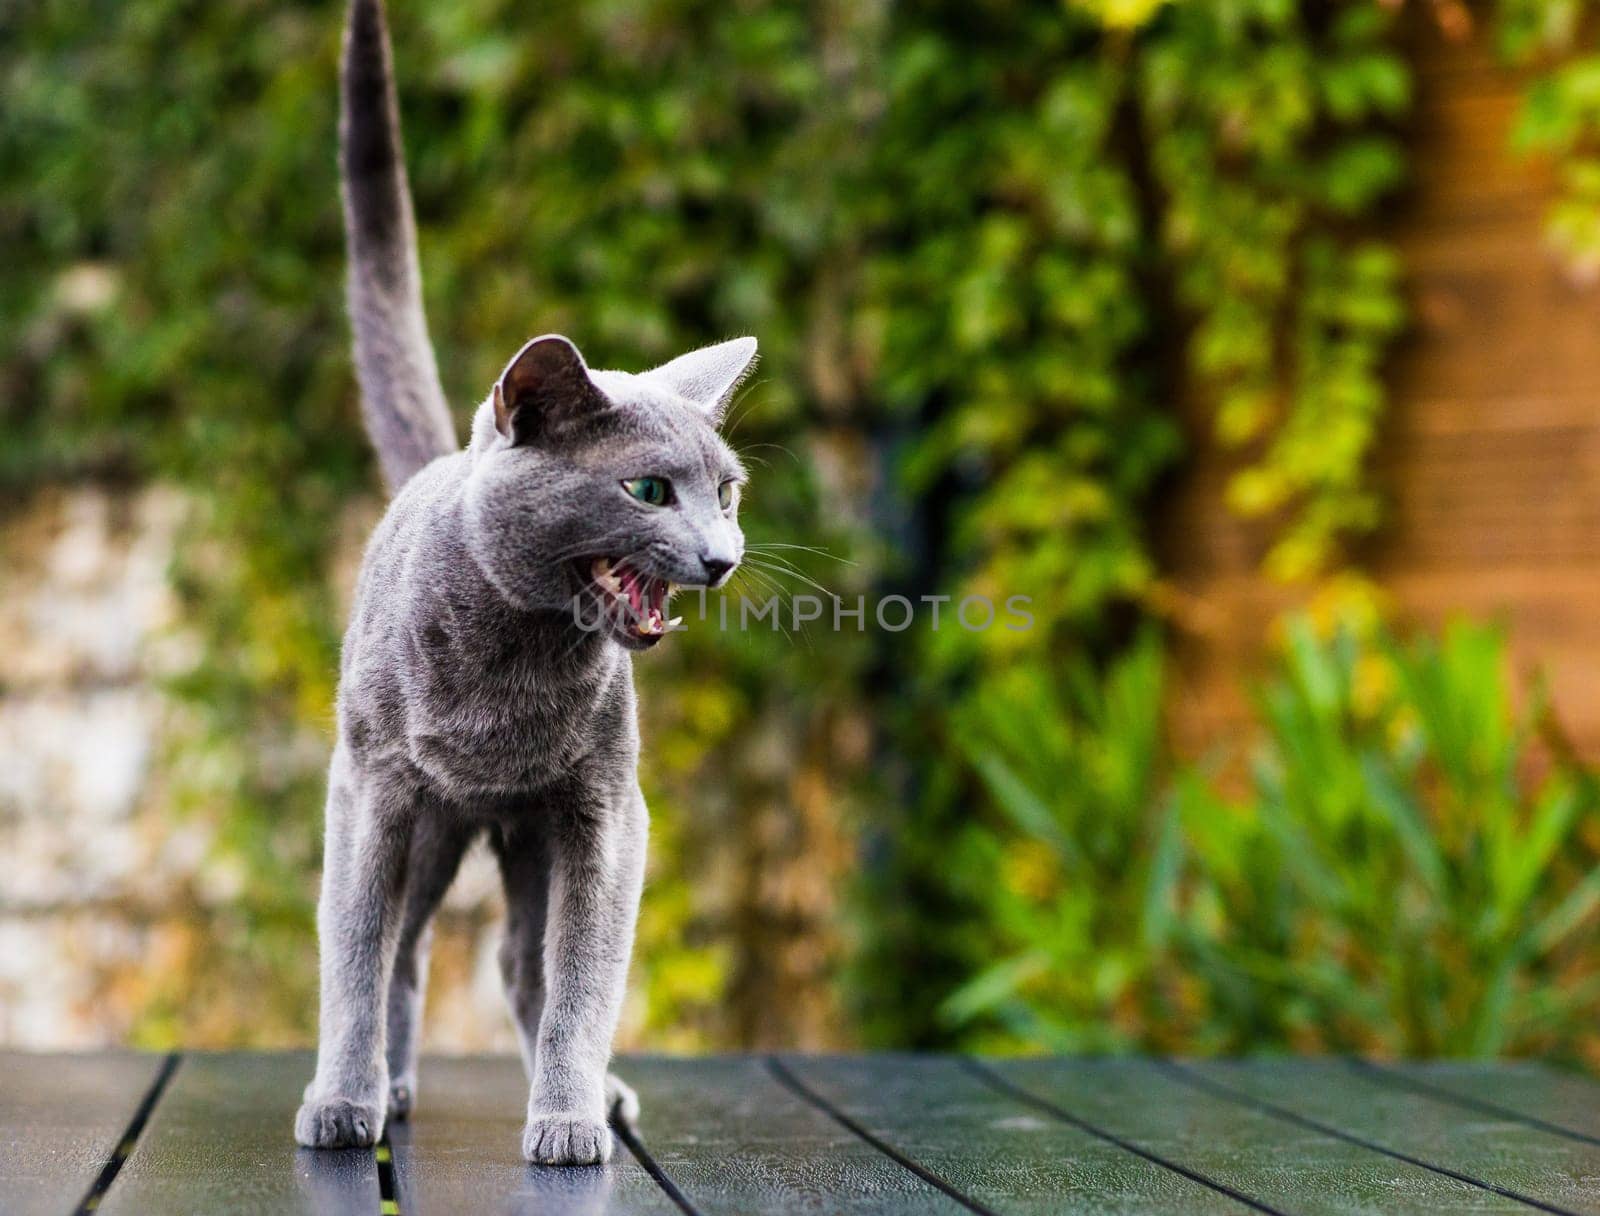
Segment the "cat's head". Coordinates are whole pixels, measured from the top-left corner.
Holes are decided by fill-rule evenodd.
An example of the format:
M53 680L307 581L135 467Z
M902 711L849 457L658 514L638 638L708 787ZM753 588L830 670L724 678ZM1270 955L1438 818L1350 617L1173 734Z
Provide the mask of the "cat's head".
M669 627L669 593L680 586L722 586L743 557L744 541L736 519L745 469L717 432L731 395L755 362L757 342L748 336L697 350L645 373L591 370L572 341L551 334L528 342L509 363L475 420L472 449L476 457L465 494L473 555L502 594L519 608L573 610L575 602L585 627L597 624L629 649L645 649L659 641Z

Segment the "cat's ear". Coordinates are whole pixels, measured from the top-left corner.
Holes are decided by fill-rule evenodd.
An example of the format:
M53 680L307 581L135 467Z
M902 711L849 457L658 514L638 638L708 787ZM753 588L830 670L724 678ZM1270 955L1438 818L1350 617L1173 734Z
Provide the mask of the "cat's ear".
M757 341L752 337L741 337L689 352L643 374L707 411L712 425L719 425L733 391L753 367L757 353Z
M495 428L514 445L527 444L566 424L608 407L609 403L590 378L584 358L573 343L561 335L546 335L530 340L510 362L493 388Z

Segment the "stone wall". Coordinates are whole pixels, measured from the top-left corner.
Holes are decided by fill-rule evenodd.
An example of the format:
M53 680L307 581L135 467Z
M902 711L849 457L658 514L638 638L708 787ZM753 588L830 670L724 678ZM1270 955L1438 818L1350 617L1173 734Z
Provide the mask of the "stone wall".
M145 926L172 886L192 876L204 857L207 841L193 832L163 830L142 813L163 713L155 682L164 657L160 642L173 618L165 571L182 510L181 499L161 489L129 494L92 487L50 491L6 516L0 546L0 776L0 1041L28 1046L85 1045L117 1040L126 1029L136 997L128 984L127 962L145 956L151 944Z
M165 679L191 661L192 647L179 626L167 575L185 514L184 498L167 487L120 489L87 485L48 489L0 514L0 997L0 1046L70 1048L164 1039L160 1010L177 974L204 964L207 938L236 896L238 881L212 850L214 824L175 814L163 789L161 760L177 711L162 691ZM430 999L429 1044L444 1049L511 1048L495 960L499 896L493 862L481 852L471 857L440 918ZM252 993L185 1014L182 1035L192 1047L261 1040L248 1024ZM306 1039L314 1021L309 992L265 1038ZM350 549L335 562L335 577L349 581L365 528L352 526ZM304 941L308 974L315 946Z

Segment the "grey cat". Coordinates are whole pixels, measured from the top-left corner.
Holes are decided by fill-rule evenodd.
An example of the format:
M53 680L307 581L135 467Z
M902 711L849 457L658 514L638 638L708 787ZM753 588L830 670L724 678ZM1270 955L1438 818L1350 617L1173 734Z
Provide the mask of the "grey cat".
M352 0L343 57L341 147L355 349L365 419L394 499L368 546L342 654L337 739L329 775L320 912L321 1000L317 1069L295 1121L296 1140L310 1148L368 1145L412 1107L431 918L472 839L485 834L500 864L509 912L500 963L531 1086L522 1150L528 1161L553 1164L603 1163L612 1152L607 1118L635 1119L637 1099L607 1071L628 968L644 863L648 814L635 776L639 745L630 653L654 646L673 626L666 609L674 587L723 585L744 553L736 512L744 470L716 430L730 395L755 360L755 341L745 337L690 353L644 374L589 370L575 345L559 335L532 339L514 356L475 415L468 447L458 451L423 318L414 230L382 0Z

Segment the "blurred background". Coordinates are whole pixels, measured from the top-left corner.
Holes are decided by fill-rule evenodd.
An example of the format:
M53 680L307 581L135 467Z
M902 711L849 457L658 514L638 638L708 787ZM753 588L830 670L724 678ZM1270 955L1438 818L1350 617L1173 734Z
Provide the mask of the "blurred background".
M1544 1055L1600 1065L1600 553L1600 70L1593 7L1580 1L965 0L961 3L393 0L391 16L432 332L460 422L527 335L562 330L598 365L642 369L703 341L756 333L764 361L733 411L732 438L753 467L745 530L780 549L729 593L1032 597L1032 630L831 628L689 632L637 663L655 838L623 1043L667 1051L766 1046ZM338 639L362 542L384 506L357 412L342 306L343 251L334 164L338 3L31 0L0 21L0 1044L290 1045L314 1032L314 898ZM510 1048L494 959L499 914L492 866L474 856L441 915L427 1033L433 1049Z

